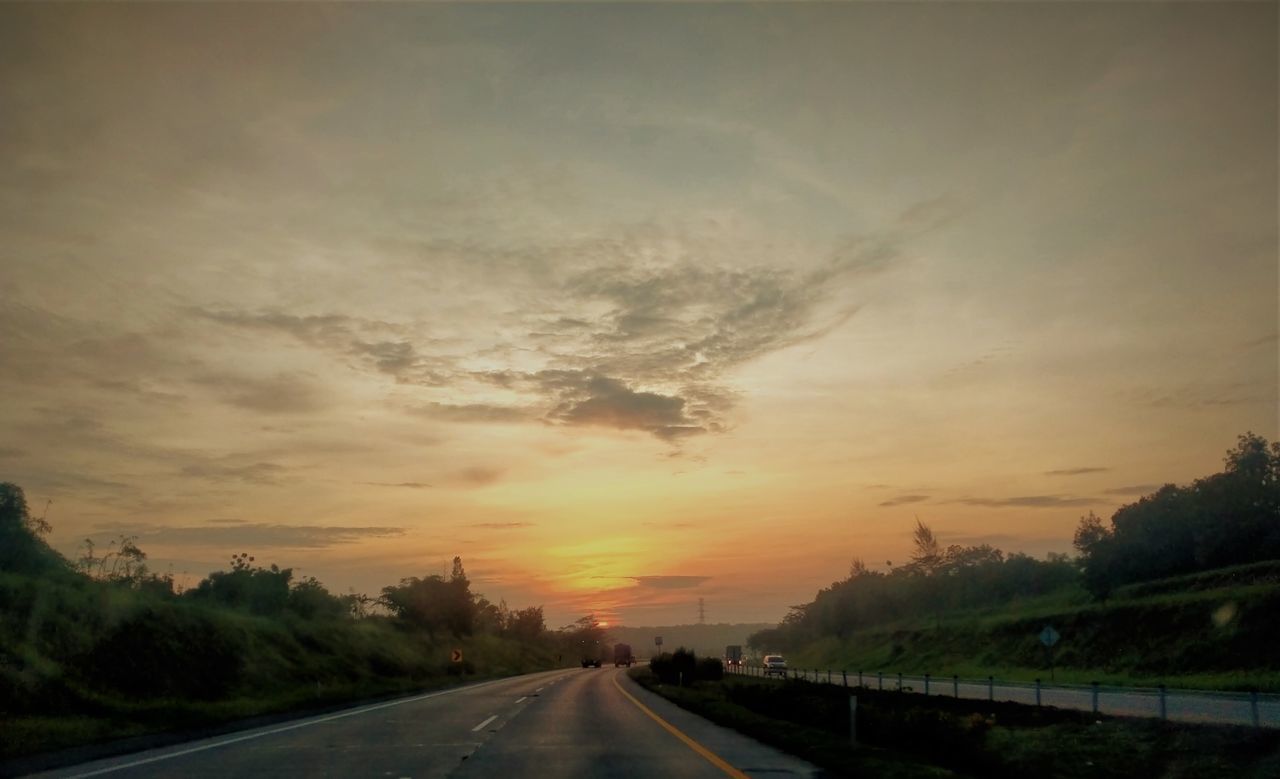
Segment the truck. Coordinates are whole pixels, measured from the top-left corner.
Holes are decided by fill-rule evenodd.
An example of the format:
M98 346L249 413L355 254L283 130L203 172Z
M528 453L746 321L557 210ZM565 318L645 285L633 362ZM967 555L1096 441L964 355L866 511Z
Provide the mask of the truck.
M724 658L726 667L739 667L744 664L742 646L740 645L728 645L725 649L725 653Z
M619 643L614 646L614 657L615 667L620 667L624 665L630 667L635 661L630 645L623 643Z

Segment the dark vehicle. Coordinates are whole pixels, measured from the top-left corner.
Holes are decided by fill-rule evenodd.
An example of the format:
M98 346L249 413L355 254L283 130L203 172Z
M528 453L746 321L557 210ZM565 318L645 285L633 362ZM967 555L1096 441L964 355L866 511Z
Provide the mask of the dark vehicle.
M624 665L630 667L635 661L631 648L628 644L620 643L614 646L614 659L615 667L620 667Z
M744 665L742 646L738 645L728 645L725 650L724 661L726 667L739 667Z
M582 644L580 655L582 668L586 668L591 667L600 668L607 655L607 645L602 647L598 641L590 644Z

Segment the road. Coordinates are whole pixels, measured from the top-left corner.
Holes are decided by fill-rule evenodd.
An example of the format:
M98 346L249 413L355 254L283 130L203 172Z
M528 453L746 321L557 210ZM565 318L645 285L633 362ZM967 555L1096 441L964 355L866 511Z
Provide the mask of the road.
M689 714L633 683L621 668L559 670L526 675L416 696L47 772L40 777L224 777L228 776L387 777L669 777L673 779L722 779L727 776L809 777L820 775L816 767Z

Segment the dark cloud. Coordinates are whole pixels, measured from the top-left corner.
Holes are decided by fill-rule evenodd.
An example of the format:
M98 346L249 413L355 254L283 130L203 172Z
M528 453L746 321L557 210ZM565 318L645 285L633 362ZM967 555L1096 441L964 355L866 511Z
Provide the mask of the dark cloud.
M151 544L182 546L221 546L238 550L250 550L268 548L325 548L353 543L368 538L394 537L404 535L406 529L399 527L368 527L293 525L238 522L187 526L166 527L157 525L138 525L124 524L99 526L102 531L111 535L122 534L138 537L140 545Z
M609 427L621 430L641 430L666 440L707 432L710 427L705 427L685 412L686 399L652 392L635 391L616 379L593 377L585 381L581 389L572 393L548 414L548 419L564 424Z
M377 482L364 482L362 483L371 486L375 486L418 489L431 488L433 485L429 483L417 482L383 483Z
M1046 471L1043 475L1050 476L1070 476L1108 472L1112 468L1097 466L1087 466L1081 467Z
M1121 486L1109 489L1103 491L1104 494L1112 496L1138 496L1150 494L1160 489L1162 485L1158 484L1144 484L1142 485Z
M953 502L967 505L991 507L1014 507L1039 508L1070 507L1096 505L1099 501L1092 498L1069 497L1057 495L1034 495L999 499L977 498L964 498Z
M24 451L16 448L8 447L0 447L0 458L17 458L25 455Z
M627 578L634 580L639 586L657 589L682 589L695 588L713 578L708 576L632 576Z
M534 526L534 523L528 522L488 522L484 523L475 523L470 525L470 527L492 530L504 530L517 529Z
M907 504L923 502L929 500L931 496L927 495L901 495L882 502L879 505L883 507L888 507Z

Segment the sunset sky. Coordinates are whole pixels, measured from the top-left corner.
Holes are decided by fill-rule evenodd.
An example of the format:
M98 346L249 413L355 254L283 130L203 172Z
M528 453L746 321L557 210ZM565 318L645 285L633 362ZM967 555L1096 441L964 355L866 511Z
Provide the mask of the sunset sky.
M877 569L906 560L917 516L946 544L990 543L1007 551L1066 552L1080 515L1110 512L1158 486L1211 474L1243 431L1277 439L1277 4L902 4L807 5L0 5L0 480L16 482L54 527L50 542L71 557L82 539L135 535L156 569L193 582L242 552L370 595L404 577L440 573L460 554L477 591L515 607L543 605L552 628L590 612L631 625L695 622L702 597L708 622L772 621L846 573L855 556Z

